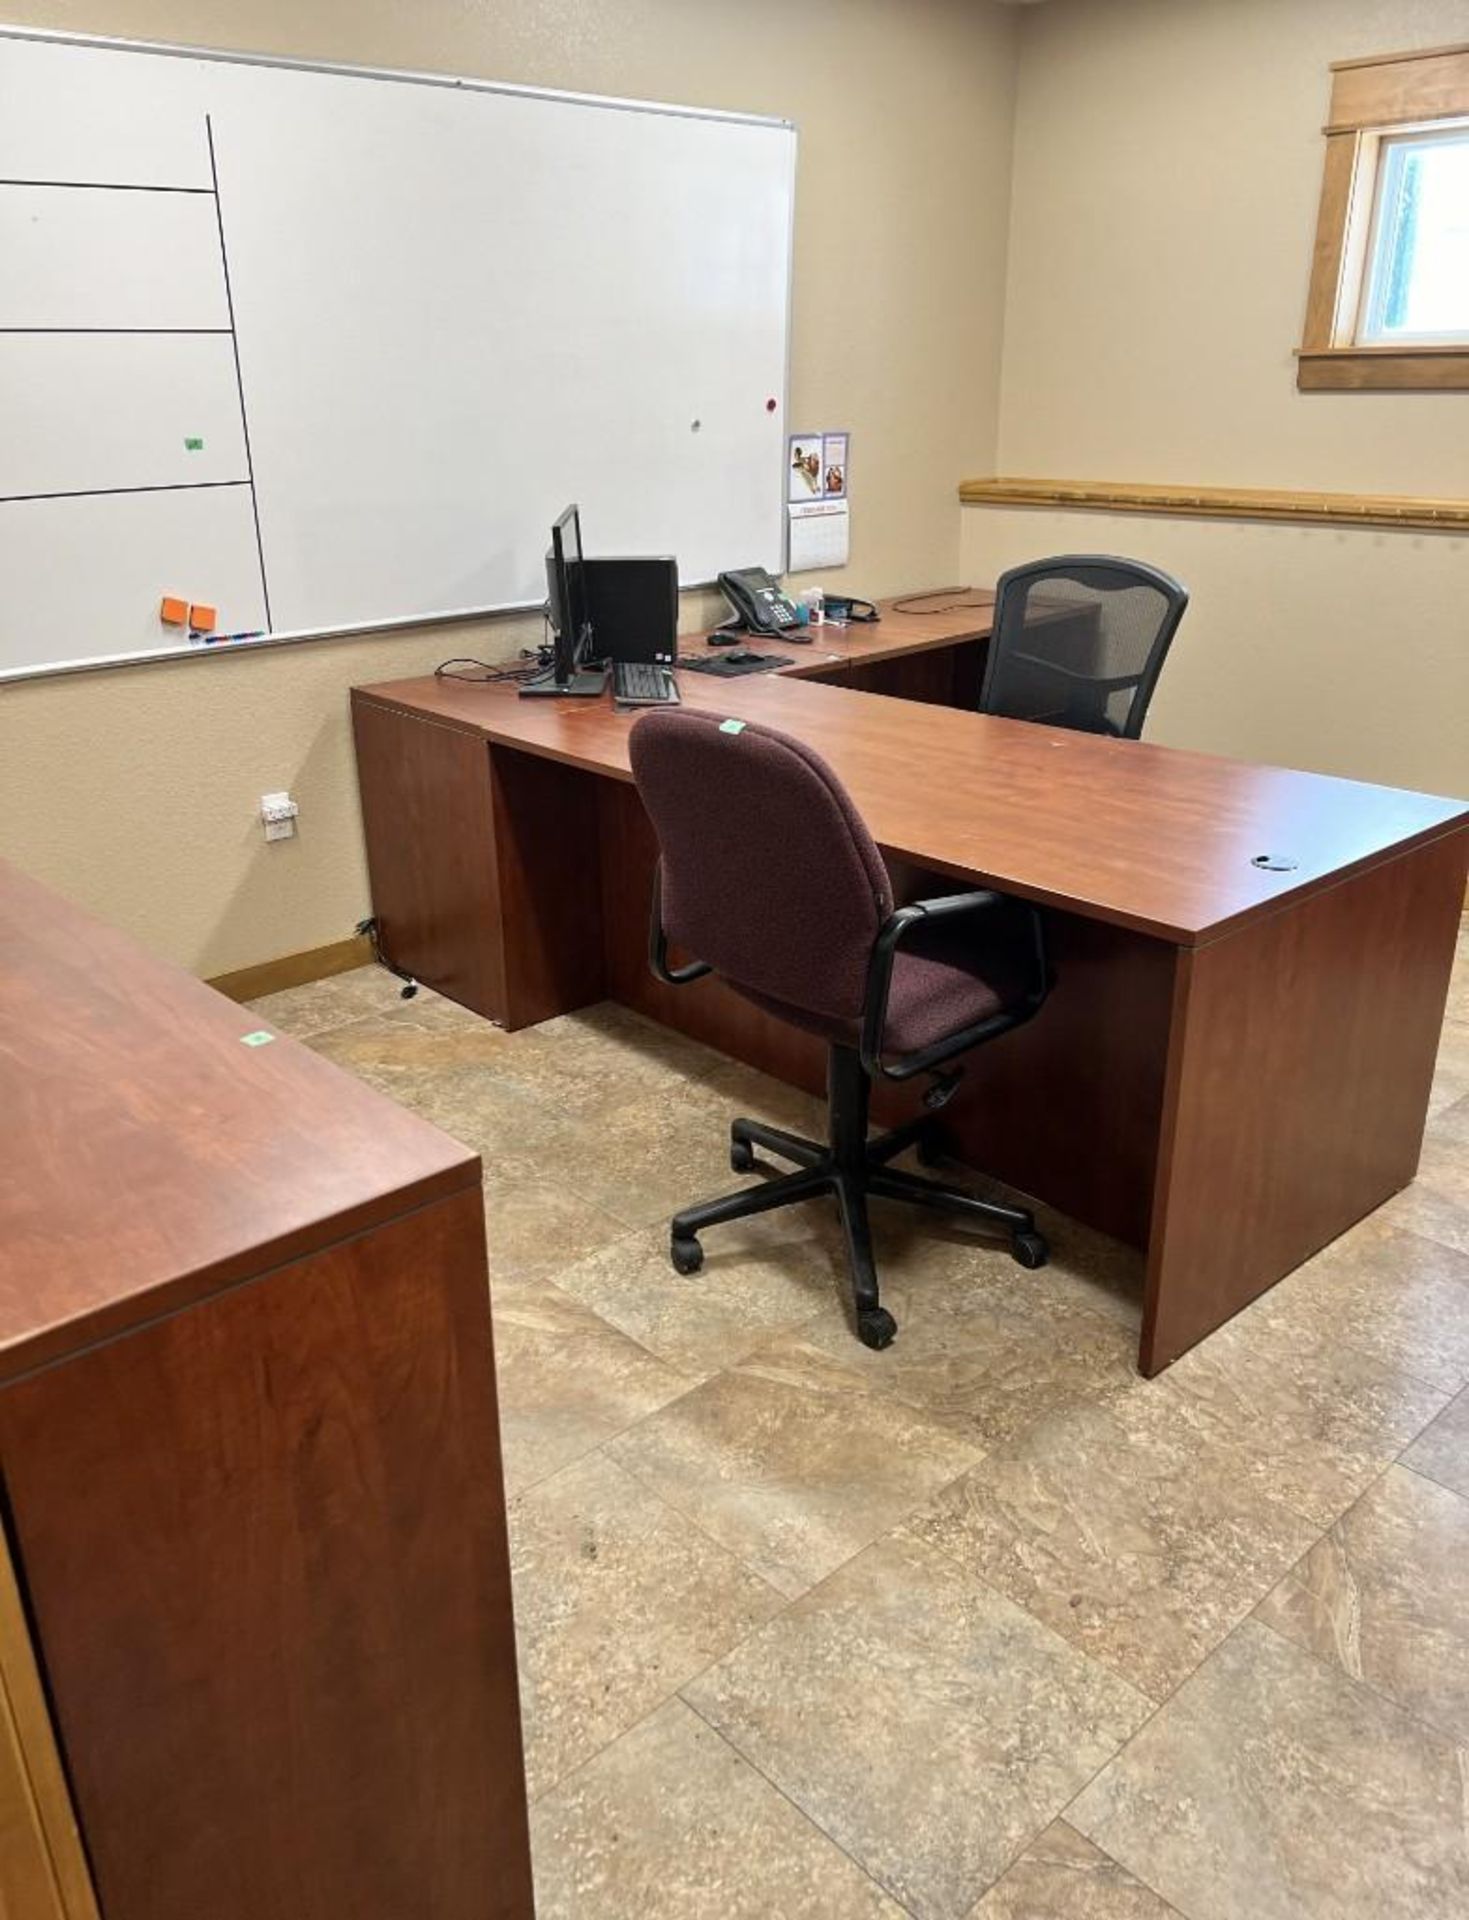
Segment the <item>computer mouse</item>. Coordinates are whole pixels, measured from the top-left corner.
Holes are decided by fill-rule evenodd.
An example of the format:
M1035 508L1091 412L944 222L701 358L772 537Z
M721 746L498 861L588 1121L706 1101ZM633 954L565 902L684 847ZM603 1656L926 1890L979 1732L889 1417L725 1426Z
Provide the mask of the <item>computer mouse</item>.
M758 652L747 648L726 653L725 658L730 664L739 665L746 665L759 662L765 657Z

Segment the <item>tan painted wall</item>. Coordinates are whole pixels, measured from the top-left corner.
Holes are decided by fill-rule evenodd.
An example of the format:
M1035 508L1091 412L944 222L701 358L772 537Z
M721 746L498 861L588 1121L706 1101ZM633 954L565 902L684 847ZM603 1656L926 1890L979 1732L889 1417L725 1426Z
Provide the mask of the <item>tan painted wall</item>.
M1469 395L1299 395L1293 386L1318 196L1330 60L1469 39L1469 0L1054 0L1024 17L997 472L1017 475L1469 496ZM1433 536L973 508L963 513L963 572L977 580L1045 552L1105 550L1133 553L1178 572L1194 594L1149 719L1149 738L1404 785L1469 791L1469 541Z
M854 432L853 586L873 594L953 580L959 560L954 480L993 462L1014 85L1014 15L979 0L457 0L8 0L9 21L66 30L240 47L361 64L406 66L785 115L800 123L792 424L847 426ZM461 628L334 642L20 684L0 692L0 851L198 973L214 974L343 938L368 907L347 714L351 684L428 670L450 652L512 649L526 629L504 622L487 632ZM289 786L302 805L299 838L267 847L254 814L261 792Z

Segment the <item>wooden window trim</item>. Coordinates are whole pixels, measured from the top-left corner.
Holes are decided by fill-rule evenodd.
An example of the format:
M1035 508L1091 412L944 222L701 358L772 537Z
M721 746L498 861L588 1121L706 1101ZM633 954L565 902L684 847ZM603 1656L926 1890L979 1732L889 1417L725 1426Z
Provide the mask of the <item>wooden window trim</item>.
M1334 63L1331 105L1325 129L1326 153L1304 333L1297 357L1297 387L1302 391L1469 391L1469 345L1399 347L1357 345L1355 331L1366 261L1379 154L1383 135L1469 119L1469 44Z

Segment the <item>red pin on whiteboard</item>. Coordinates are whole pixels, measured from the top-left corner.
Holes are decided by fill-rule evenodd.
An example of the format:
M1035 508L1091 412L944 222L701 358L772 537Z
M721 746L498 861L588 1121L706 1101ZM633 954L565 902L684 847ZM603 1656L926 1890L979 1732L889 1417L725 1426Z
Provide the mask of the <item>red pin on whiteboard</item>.
M777 409L777 401L775 397L771 397L767 399L766 408L767 413L774 413Z

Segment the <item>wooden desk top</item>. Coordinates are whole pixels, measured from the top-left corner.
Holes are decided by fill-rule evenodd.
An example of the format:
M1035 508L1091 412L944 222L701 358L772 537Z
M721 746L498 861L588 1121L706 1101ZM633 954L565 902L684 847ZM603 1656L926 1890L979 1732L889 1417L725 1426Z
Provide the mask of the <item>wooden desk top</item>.
M1191 946L1217 938L1252 916L1301 897L1400 850L1469 826L1469 806L1455 800L899 700L809 680L799 671L728 679L681 673L679 687L686 706L783 728L822 752L847 786L880 846L892 855L947 874ZM634 716L615 711L610 700L519 700L512 686L435 680L427 677L357 689L353 696L609 777L629 781L628 736ZM931 621L903 615L841 636L851 649L882 645L889 656L983 633L970 612ZM1261 853L1294 860L1291 871L1267 872L1250 864Z
M469 1151L288 1038L250 1048L241 1036L268 1028L258 1017L139 949L133 942L0 861L0 1381L208 1294L478 1180L479 1162Z
M811 643L792 642L788 636L740 636L738 648L786 655L790 663L776 670L785 677L811 677L845 664L866 664L954 646L960 642L988 637L992 629L994 594L984 589L961 588L930 595L897 596L915 602L922 611L895 611L891 599L877 602L881 618L877 623L827 624L808 629ZM708 654L716 658L723 650L707 646L708 630L679 638L681 656Z

